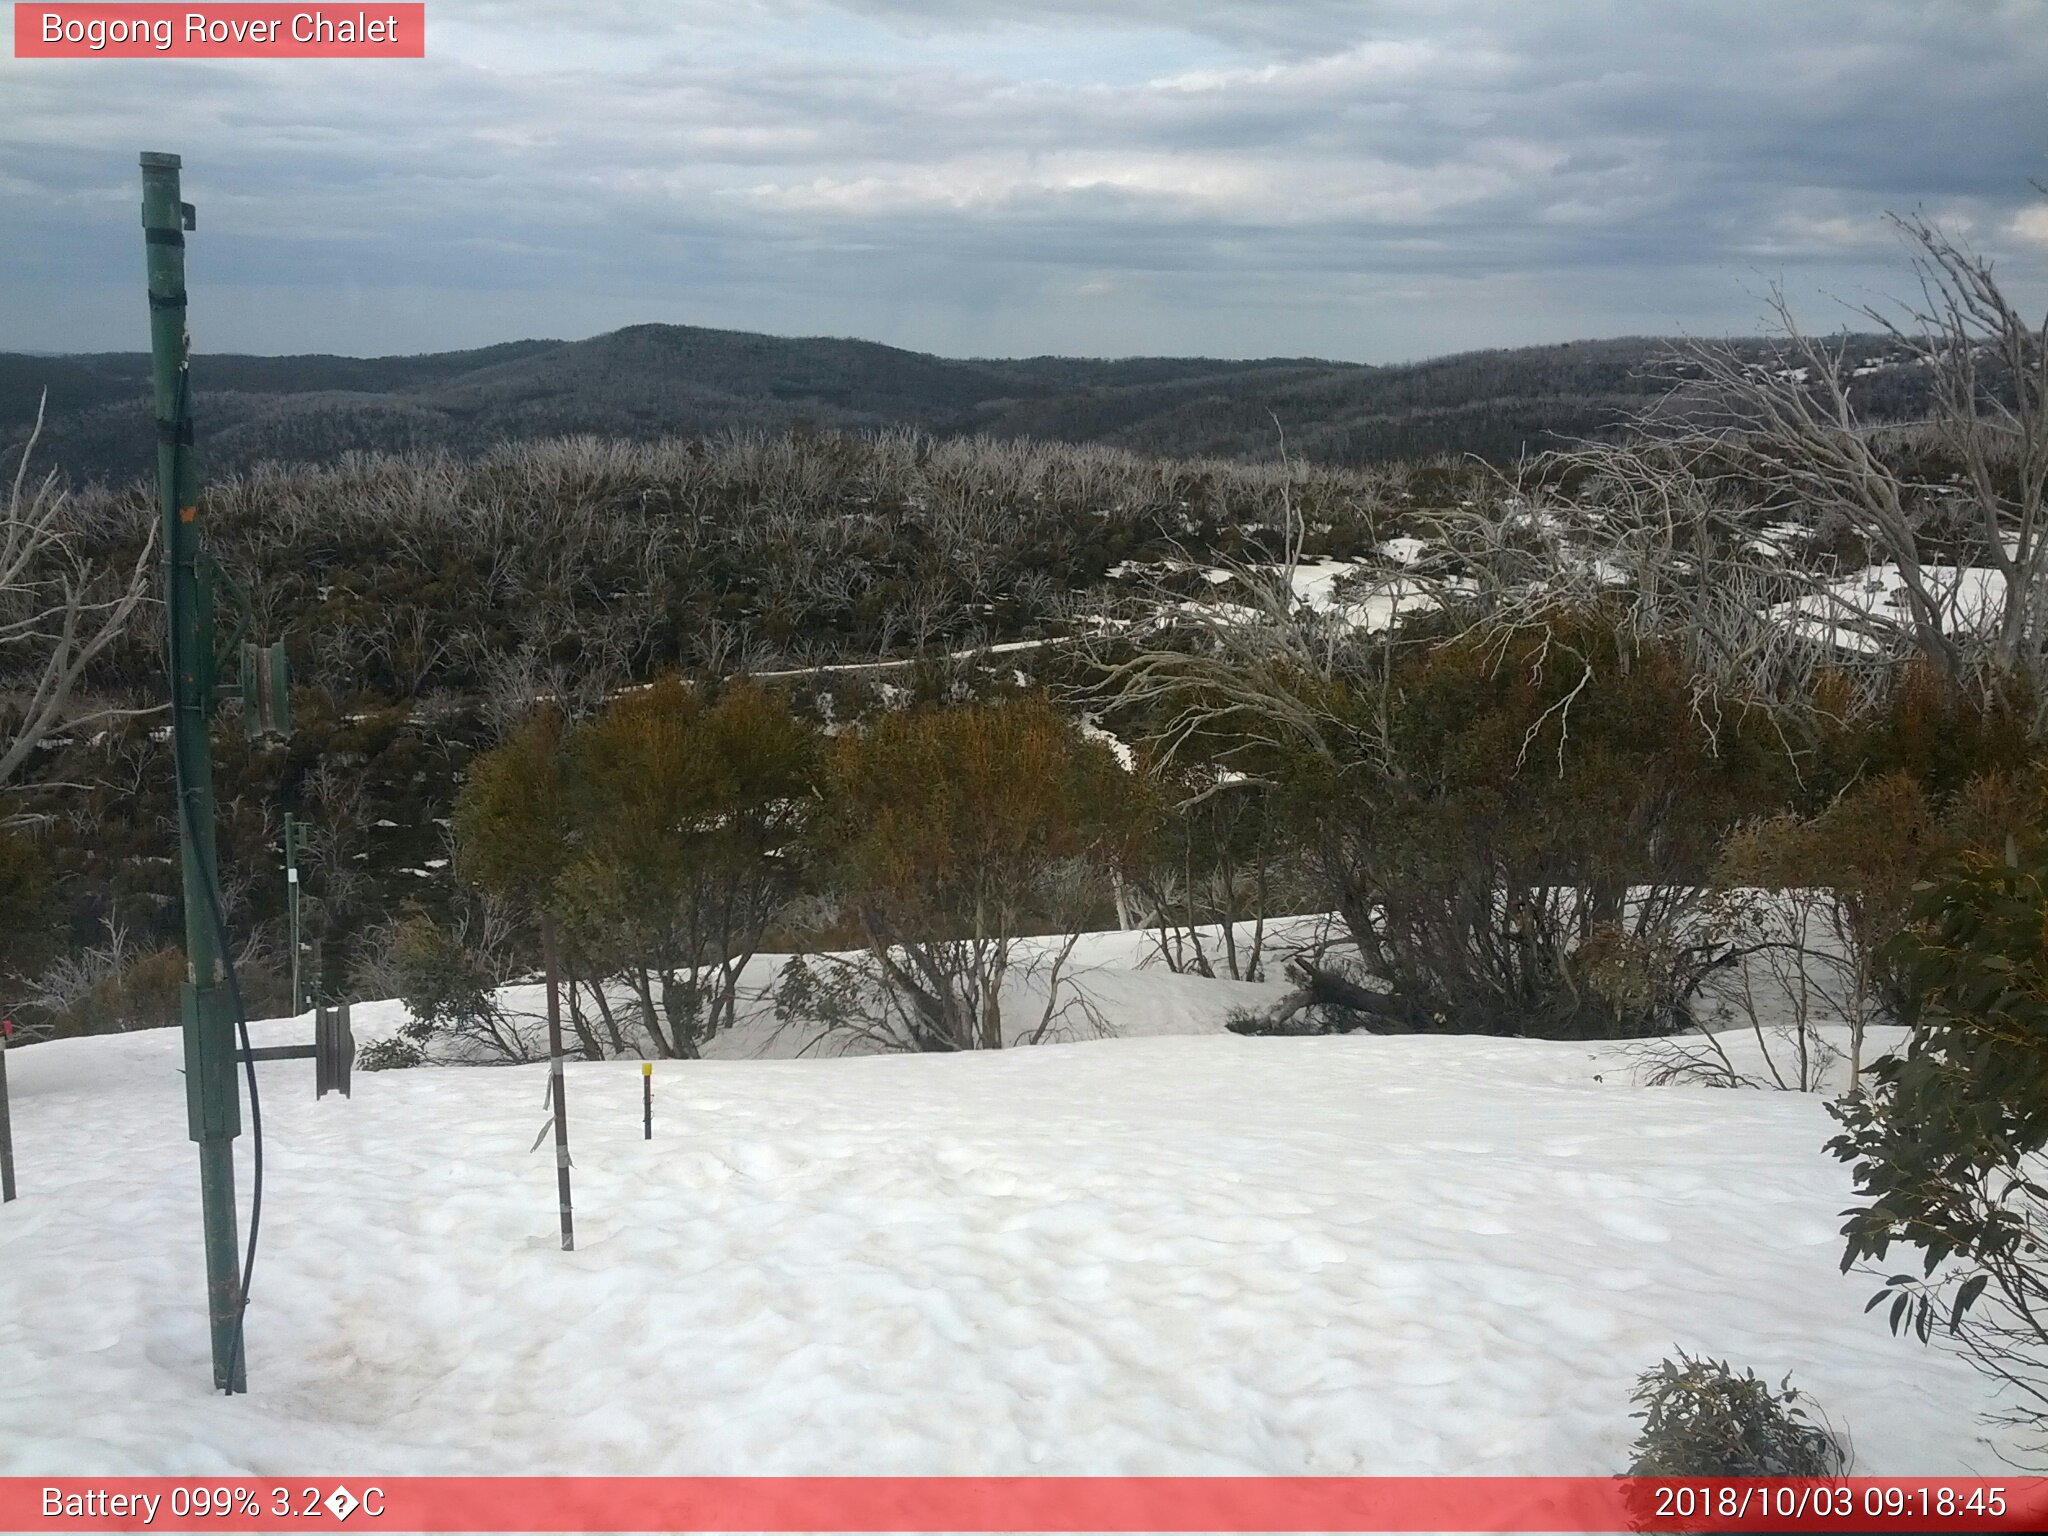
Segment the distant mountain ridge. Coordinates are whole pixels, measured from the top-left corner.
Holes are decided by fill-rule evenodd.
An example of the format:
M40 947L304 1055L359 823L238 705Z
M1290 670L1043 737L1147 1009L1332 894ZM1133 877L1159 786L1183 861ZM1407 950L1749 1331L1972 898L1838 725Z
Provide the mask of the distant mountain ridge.
M633 438L712 433L732 428L853 430L909 425L941 434L981 433L1103 443L1180 456L1272 457L1284 430L1288 452L1341 464L1454 452L1501 460L1612 429L1664 391L1656 364L1672 344L1657 338L1625 338L1469 353L1405 365L1375 366L1299 358L949 359L874 343L648 324L574 342L526 340L469 351L394 357L200 355L194 361L195 415L205 466L223 472L263 461L326 462L350 451L445 450L468 454L514 438L585 433ZM49 419L37 459L79 480L126 481L153 466L146 353L43 355L0 352L0 446L18 446L46 389ZM1881 405L1886 379L1865 380Z

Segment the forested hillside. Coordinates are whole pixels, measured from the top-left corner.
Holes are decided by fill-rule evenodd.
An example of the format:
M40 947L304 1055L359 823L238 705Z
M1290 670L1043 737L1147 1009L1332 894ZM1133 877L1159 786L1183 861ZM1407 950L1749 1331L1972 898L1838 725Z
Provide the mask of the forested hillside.
M917 428L931 432L1092 442L1179 456L1272 457L1284 431L1289 449L1324 462L1358 464L1448 452L1504 461L1575 438L1602 435L1661 397L1672 382L1671 342L1640 337L1480 352L1382 368L1301 358L1226 361L1199 358L952 360L856 340L787 338L680 326L640 325L579 342L521 341L475 351L392 358L201 356L195 360L196 416L208 468L231 471L266 461L328 463L349 451L447 450L469 455L509 441L578 433L641 440L733 430ZM153 464L144 353L47 357L0 353L0 449L20 443L47 388L49 418L41 459L77 481L127 481ZM1875 338L1853 338L1849 346L1867 365L1865 410L1882 417L1912 406L1911 376L1887 362L1894 351ZM1760 341L1743 349L1767 367L1773 348Z

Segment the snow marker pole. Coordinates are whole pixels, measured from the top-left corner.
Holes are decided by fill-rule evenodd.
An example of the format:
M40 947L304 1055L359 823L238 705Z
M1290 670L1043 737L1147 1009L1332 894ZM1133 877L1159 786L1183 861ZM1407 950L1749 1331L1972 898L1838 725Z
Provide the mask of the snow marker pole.
M301 977L300 880L298 860L298 821L288 812L284 818L284 847L286 876L288 888L288 913L291 949L291 984L292 1012L295 1017L304 1011Z
M226 988L226 970L212 911L217 875L210 730L216 693L211 569L198 523L198 477L192 446L184 232L195 225L193 208L180 200L180 160L178 155L144 152L141 160L160 512L164 551L173 752L177 778L187 965L181 996L189 1135L200 1147L201 1193L214 1385L230 1393L247 1390L238 1336L241 1285L233 1153L241 1122L233 1012Z
M643 1062L643 1139L652 1141L652 1066L650 1062ZM4 1075L0 1075L0 1090L4 1090ZM0 1101L0 1113L4 1113L4 1101Z
M13 1020L0 1021L0 1203L13 1202L17 1197L6 1062L7 1041L13 1030Z
M553 915L542 914L541 931L544 954L550 1057L551 1094L562 1246L563 1251L574 1251L570 1161L566 1116L564 1056L559 994L557 948Z

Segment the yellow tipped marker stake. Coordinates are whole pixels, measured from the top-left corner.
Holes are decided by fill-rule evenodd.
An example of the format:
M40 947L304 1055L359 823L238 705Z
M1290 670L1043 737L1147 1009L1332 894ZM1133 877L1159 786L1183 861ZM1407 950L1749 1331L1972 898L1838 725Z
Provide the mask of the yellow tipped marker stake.
M652 1140L652 1062L642 1062L643 1082L643 1139Z

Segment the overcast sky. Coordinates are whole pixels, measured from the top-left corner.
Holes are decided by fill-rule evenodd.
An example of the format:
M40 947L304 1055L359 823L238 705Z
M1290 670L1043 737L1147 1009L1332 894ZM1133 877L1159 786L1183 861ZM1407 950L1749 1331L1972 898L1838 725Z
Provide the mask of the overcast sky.
M1902 254L1882 215L1924 208L1988 253L2037 314L2048 300L2048 177L2048 0L524 0L430 0L426 61L0 61L0 349L135 350L146 345L136 151L179 151L200 223L190 247L195 345L208 351L376 353L441 350L530 336L579 337L646 320L865 338L952 355L1313 355L1375 362L1599 334L1756 331L1765 288L1783 282L1810 324L1832 329L1852 302L1903 290Z

